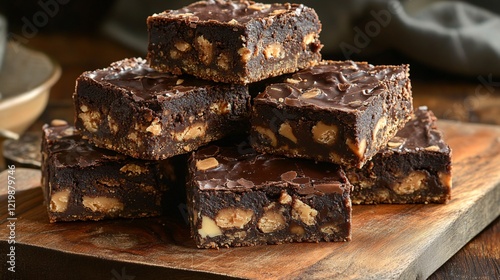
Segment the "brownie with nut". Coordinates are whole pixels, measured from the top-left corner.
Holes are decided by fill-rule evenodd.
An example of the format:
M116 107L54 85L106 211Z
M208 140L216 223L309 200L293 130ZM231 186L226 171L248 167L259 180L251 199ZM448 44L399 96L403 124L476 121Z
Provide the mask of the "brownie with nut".
M73 96L75 107L75 125L90 142L98 147L116 151L132 157L148 160L160 160L189 152L207 143L229 135L247 131L250 106L250 97L247 86L212 82L191 77L158 72L151 68L143 58L131 58L112 63L108 68L85 72L77 79L76 90Z
M42 149L42 188L50 222L85 220L98 220L114 218L135 218L157 216L161 214L161 204L167 185L160 170L162 168L159 161L149 161L136 159L108 150L97 148L88 143L75 128L60 120L55 120L50 124L43 125Z
M436 116L426 107L419 107L409 123L391 139L385 147L366 164L361 170L351 169L346 170L349 179L353 186L351 197L353 204L409 203L445 203L450 200L452 184L452 152L449 146L444 142L442 133L438 129L436 125Z
M279 82L270 83L255 99L251 115L251 134L252 146L256 151L298 158L305 158L339 164L348 167L361 167L377 153L410 120L413 109L408 65L385 65L375 66L364 62L342 61L324 61L317 65L286 76Z
M293 72L316 64L321 60L319 34L321 30L321 24L316 13L313 9L301 4L265 4L242 0L225 1L217 0L198 1L179 10L168 10L148 17L147 22L149 35L148 60L152 67L160 71L178 74L187 73L204 79L227 83L246 84L267 78Z
M212 248L296 242L346 241L351 240L351 201L349 196L351 186L342 170L338 165L299 159L292 159L271 155L257 154L248 145L244 145L226 147L213 145L202 148L193 153L189 161L189 181L187 187L187 196L188 214L193 238L199 248Z

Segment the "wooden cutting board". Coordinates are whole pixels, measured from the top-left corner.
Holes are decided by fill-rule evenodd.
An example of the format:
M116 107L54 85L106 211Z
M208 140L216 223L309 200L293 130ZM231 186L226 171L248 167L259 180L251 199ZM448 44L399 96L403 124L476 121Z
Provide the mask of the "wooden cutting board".
M190 238L187 226L182 218L171 217L93 222L81 222L49 224L39 183L39 172L22 169L16 170L15 219L15 230L16 274L7 271L6 254L10 248L7 242L10 232L7 219L6 172L0 176L1 189L3 193L0 197L0 258L2 275L27 278L38 277L85 279L174 279L246 278L259 279L297 278L320 279L424 279L431 274L500 214L500 127L444 121L440 121L439 125L453 150L453 183L452 200L447 205L382 205L353 207L353 233L351 242L341 243L317 243L291 244L212 250L196 249Z

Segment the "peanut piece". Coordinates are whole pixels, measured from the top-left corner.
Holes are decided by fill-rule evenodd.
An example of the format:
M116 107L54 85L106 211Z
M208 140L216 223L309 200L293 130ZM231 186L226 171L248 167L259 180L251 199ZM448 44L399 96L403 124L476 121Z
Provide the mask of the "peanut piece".
M368 180L360 180L358 183L358 185L361 189L372 188L374 184L373 185L372 181Z
M400 139L397 137L396 137L392 139L387 143L389 144L387 144L389 148L393 148L394 149L400 147L403 143L404 145L404 139Z
M279 134L287 138L296 144L298 140L297 139L293 133L292 127L291 127L289 123L286 122L282 124L281 125L278 132L279 132Z
M387 125L387 118L384 116L380 118L374 128L372 137L373 137L374 140L377 139L377 138L379 131Z
M334 234L338 232L339 231L338 227L334 224L333 223L330 223L323 225L320 227L320 231L323 233L328 234Z
M278 15L286 13L288 11L285 9L279 9L272 11L270 14L271 16L276 15Z
M193 139L200 137L205 135L207 123L196 123L184 129L184 131L175 134L175 137L177 141L181 141Z
M309 99L314 98L320 95L322 92L321 90L317 88L313 88L303 93L300 97L301 98Z
M222 53L218 56L217 60L217 64L221 69L225 70L229 70L231 66L231 58L228 54L224 53Z
M241 60L244 62L248 62L250 60L252 53L248 48L244 47L243 47L238 50L238 54L241 56Z
M264 9L268 9L272 6L269 4L256 3L249 5L248 8L251 9L255 10L260 11Z
M96 197L84 196L82 200L83 206L90 209L91 211L96 212L103 212L110 213L120 211L124 209L124 205L117 198L101 197Z
M280 202L278 203L285 204L290 204L292 202L292 198L286 191L282 191L278 201Z
M318 211L314 209L300 200L296 198L293 202L292 207L292 218L296 220L300 220L301 221L307 225L314 225L315 223L315 219L318 213Z
M303 49L306 50L309 44L313 43L316 39L316 33L312 32L314 33L310 33L305 36L304 36L302 44Z
M367 146L366 139L362 139L360 143L359 144L354 141L355 140L347 139L346 142L347 144L354 153L355 154L359 157L362 158L366 150L366 144Z
M275 135L270 129L259 126L256 126L255 129L256 131L266 138L269 139L272 146L275 147L277 146L277 139Z
M212 62L213 58L213 44L209 41L202 35L199 35L195 40L196 45L198 50L198 54L201 61L206 65L210 64Z
M107 117L108 123L109 128L112 133L115 134L118 132L119 128L116 122L111 116L112 115L108 115Z
M356 100L349 102L348 105L354 108L360 107L362 105L362 101L358 100Z
M215 218L216 224L220 227L224 229L231 228L239 228L241 229L252 220L254 214L253 211L240 208L230 207L232 208L226 208L219 210Z
M174 45L176 49L182 52L185 52L190 50L191 46L190 44L182 40L176 41Z
M423 149L427 151L438 152L440 150L439 146L435 145L430 145L432 146L429 146L425 148Z
M60 191L59 191L52 194L50 202L50 211L55 212L62 212L66 211L69 199L70 191L69 189L65 189Z
M214 157L210 157L202 160L197 160L196 163L196 168L201 171L203 171L217 167L219 164L219 162Z
M171 49L169 53L171 58L174 59L178 59L180 58L180 54L177 50Z
M427 177L425 173L421 171L415 171L411 173L399 183L396 183L393 188L396 193L401 195L414 193L415 192L425 187L425 185L424 181Z
M236 232L230 233L226 233L225 236L230 239L234 240L235 239L239 239L241 240L246 238L247 234L247 232L245 231L238 231Z
M440 180L443 185L443 186L451 188L452 186L452 177L450 173L446 172L438 172L438 176Z
M63 131L60 133L65 136L70 136L74 135L76 130L75 129L74 127L69 127L67 128Z
M220 115L230 113L232 107L230 103L222 101L222 102L213 103L209 108L211 112Z
M321 121L319 121L312 129L311 131L313 135L313 140L319 143L327 145L333 145L335 142L337 137L338 131L338 129L336 125L327 125L325 124Z
M128 176L135 175L139 175L143 173L147 173L148 171L147 167L142 167L138 165L134 164L127 164L120 168L120 172L125 173L129 173L127 174Z
M63 126L68 125L68 122L64 120L59 119L56 119L52 120L50 124L52 125L50 126Z
M300 80L289 78L288 77L285 81L288 83L293 84L297 84L301 82Z
M281 43L276 42L269 45L264 48L263 53L266 59L275 58L280 58L280 59L285 57L285 52L281 44Z
M202 238L211 237L222 235L222 231L217 225L214 220L204 215L202 217L201 228L198 229L198 233Z
M80 108L82 112L78 114L78 116L82 121L85 128L86 129L90 132L96 132L98 129L98 125L100 122L100 113L98 112L89 111L87 106L83 105Z
M291 233L299 236L303 236L305 233L305 231L303 227L299 225L291 225L290 227L290 231Z
M160 135L162 130L162 126L160 120L157 118L156 117L146 129L146 131L151 133L156 136Z
M285 228L286 224L285 218L283 216L279 211L275 210L267 210L259 220L257 224L258 228L264 233L269 233L280 230L284 228Z

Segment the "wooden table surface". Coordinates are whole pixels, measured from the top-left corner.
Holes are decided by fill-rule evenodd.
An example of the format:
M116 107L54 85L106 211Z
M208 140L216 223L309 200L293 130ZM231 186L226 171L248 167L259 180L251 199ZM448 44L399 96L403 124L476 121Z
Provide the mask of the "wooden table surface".
M128 57L144 55L125 47L119 43L100 35L70 34L39 34L27 42L27 46L44 52L56 60L62 67L63 72L61 78L53 88L46 111L30 129L36 131L40 129L41 125L55 118L73 121L72 95L75 84L75 79L84 71L105 67L112 62ZM464 78L452 77L438 73L427 74L425 67L411 72L415 106L426 105L441 118L485 123L500 124L500 78L495 78L487 75L470 78ZM479 234L435 272L429 279L500 279L500 219L499 217Z

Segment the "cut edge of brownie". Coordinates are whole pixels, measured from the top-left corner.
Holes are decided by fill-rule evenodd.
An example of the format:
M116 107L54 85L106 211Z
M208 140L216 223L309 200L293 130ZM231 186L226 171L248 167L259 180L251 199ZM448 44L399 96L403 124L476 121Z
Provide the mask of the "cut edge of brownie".
M411 121L366 165L361 170L349 169L345 171L354 187L351 193L353 204L410 203L448 203L451 198L452 182L452 150L444 141L442 132L437 127L437 117L425 106L421 106L416 111Z
M255 154L247 145L229 148L210 145L192 153L189 163L188 210L192 236L199 248L212 248L277 244L293 242L345 241L351 240L351 203L349 194L352 187L340 166L331 164L317 164L312 161L285 158ZM259 168L276 168L278 161L288 164L279 166L277 173L263 171ZM255 178L260 171L266 177L278 176L272 180ZM245 169L248 173L238 177L237 173ZM253 170L246 167L254 164L258 165ZM309 167L316 164L320 169ZM331 174L331 177L324 177L325 174ZM318 174L318 178L311 177ZM217 174L224 177L219 178Z
M248 129L247 116L250 109L250 97L247 86L218 83L202 80L189 76L179 76L167 73L159 73L149 67L146 61L140 58L130 58L112 63L109 67L83 73L77 80L75 92L73 96L75 108L75 125L90 142L99 147L116 151L137 158L148 160L158 160L189 152L203 145L231 134L243 132Z
M163 194L167 189L167 184L159 170L159 162L134 159L112 151L100 149L89 144L75 129L64 121L57 120L43 126L43 136L41 145L42 159L42 176L41 183L48 215L50 222L85 220L98 220L116 218L136 218L157 216L161 214Z
M336 163L340 165L361 167L409 121L413 110L411 88L408 65L380 65L376 66L363 62L325 60L318 65L308 69L304 69L291 75L285 75L281 81L276 79L254 98L251 119L252 126L251 133L252 146L259 152L274 153L292 157L300 157ZM309 152L306 152L304 147L308 147ZM362 74L360 79L358 72Z

